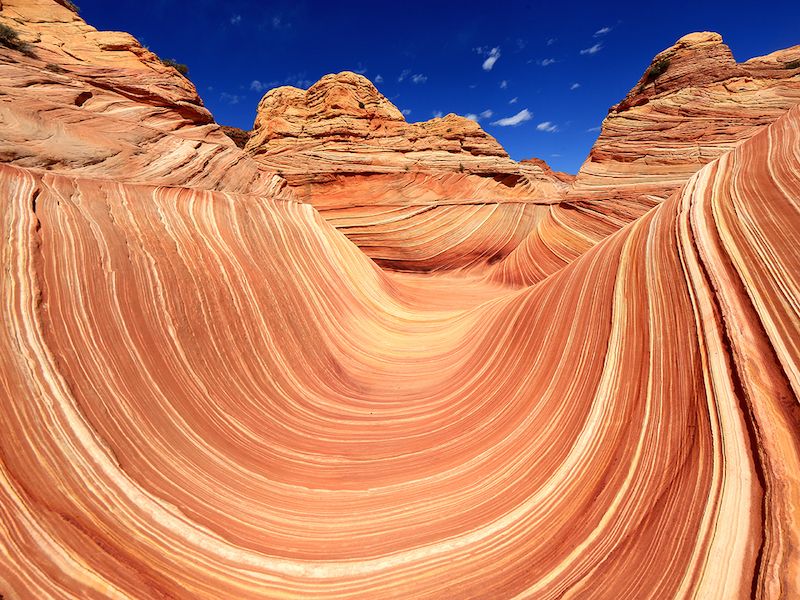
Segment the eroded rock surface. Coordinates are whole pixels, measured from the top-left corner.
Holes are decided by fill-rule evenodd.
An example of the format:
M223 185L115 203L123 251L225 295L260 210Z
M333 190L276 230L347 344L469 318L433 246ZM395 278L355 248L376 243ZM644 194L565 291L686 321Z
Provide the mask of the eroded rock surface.
M700 168L750 138L800 102L800 68L785 68L800 58L800 45L738 64L718 33L699 32L684 36L671 47L658 54L642 77L621 102L610 109L599 137L582 167L568 196L570 200L641 200L645 198L663 200Z
M0 47L0 121L4 130L0 140L0 158L8 164L96 178L157 185L188 185L200 189L288 195L283 179L240 151L203 106L192 83L126 33L96 31L69 8L52 0L3 0L0 21L16 30L31 52L24 53Z
M385 271L309 203L289 201L278 176L227 141L178 75L118 46L69 59L95 35L60 3L2 1L2 22L12 19L31 42L35 58L1 48L0 220L5 236L0 251L0 595L8 599L127 598L494 598L537 597L759 599L800 596L800 160L800 106L701 169L663 202L649 200L651 211L632 201L532 203L527 238L492 266L475 261L469 275ZM495 222L495 239L511 237L508 223ZM462 230L487 220L454 216ZM101 60L130 64L103 75ZM346 209L346 183L339 182L341 195L328 197ZM74 153L56 135L62 129L75 139ZM431 247L457 248L450 239L434 239ZM68 74L46 68L58 56ZM218 169L236 169L249 176L230 178ZM459 212L472 206L456 197Z
M297 197L314 204L321 214L382 265L404 270L426 271L470 267L500 260L527 235L537 205L560 201L569 183L539 162L518 163L509 158L504 149L474 121L453 114L419 123L407 123L402 113L363 76L348 72L326 76L307 90L286 86L269 91L262 99L246 150L255 158L286 179Z

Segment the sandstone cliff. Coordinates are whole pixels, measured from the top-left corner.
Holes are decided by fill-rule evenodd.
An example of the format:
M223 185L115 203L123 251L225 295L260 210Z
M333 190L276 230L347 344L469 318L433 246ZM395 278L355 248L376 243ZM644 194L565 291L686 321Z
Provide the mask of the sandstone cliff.
M510 197L509 188L518 194L552 199L560 196L558 182L539 169L521 170L495 139L483 131L478 123L454 114L419 123L407 123L402 113L363 76L349 71L325 76L307 90L286 86L268 91L260 102L247 150L264 163L284 173L292 186L308 183L333 181L337 174L402 174L409 171L473 174L500 180L495 194L501 197Z
M199 188L280 195L288 193L281 178L241 152L213 121L191 82L126 33L100 32L85 23L72 9L51 0L4 0L0 9L0 22L14 29L28 48L27 53L0 46L0 120L5 128L0 139L0 156L5 163L97 178L165 185L191 185Z
M452 114L420 123L412 123L364 77L350 72L326 76L306 90L285 86L267 92L261 101L246 151L267 168L285 177L295 196L313 204L324 216L381 265L399 269L424 271L470 267L502 259L527 235L536 205L560 201L569 185L539 162L515 163L493 137L472 120Z
M661 201L704 165L727 152L771 123L800 101L800 68L786 68L800 58L800 45L738 64L718 33L701 32L686 35L654 58L650 66L625 98L610 110L598 139L580 170L568 198L574 200L637 199L645 196Z

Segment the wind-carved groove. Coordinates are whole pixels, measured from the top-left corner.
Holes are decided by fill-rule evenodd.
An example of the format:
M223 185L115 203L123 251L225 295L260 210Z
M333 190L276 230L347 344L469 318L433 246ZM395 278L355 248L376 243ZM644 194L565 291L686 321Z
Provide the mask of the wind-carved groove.
M84 91L79 94L75 99L74 104L78 107L82 107L87 101L93 97L93 93L90 91Z
M770 487L761 455L760 450L763 446L755 416L752 410L746 389L742 382L734 349L730 337L728 321L715 289L714 293L709 294L713 304L714 310L720 321L720 340L729 366L730 380L739 408L748 438L754 470L760 486L761 530L751 584L751 598L759 598L759 583L764 573L763 557L766 540L766 529L765 524L769 509L767 499L770 492ZM713 290L714 286L706 263L698 252L697 261L707 285ZM691 241L696 246L696 237Z

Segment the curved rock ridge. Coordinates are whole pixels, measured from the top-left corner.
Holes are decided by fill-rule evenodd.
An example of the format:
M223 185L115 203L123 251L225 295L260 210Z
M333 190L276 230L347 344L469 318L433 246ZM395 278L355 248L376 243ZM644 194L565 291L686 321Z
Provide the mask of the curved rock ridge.
M0 348L0 408L5 430L0 443L0 584L9 598L444 597L768 598L800 595L800 456L797 402L800 397L800 205L800 107L695 175L680 192L536 285L513 292L475 281L384 273L309 206L223 192L100 181L0 166L0 217L8 237L0 252L4 272Z
M429 271L470 267L501 259L524 238L535 204L558 202L569 184L540 162L515 163L502 147L474 121L453 114L419 123L407 123L402 113L365 77L348 71L324 76L306 91L286 85L267 92L261 100L246 150L260 162L286 179L297 197L312 204L381 265L402 270Z
M282 179L235 147L203 106L192 83L124 32L100 32L88 25L69 8L52 0L5 0L0 7L0 22L15 29L29 46L27 54L0 45L0 120L4 129L0 141L0 158L6 163L90 177L163 185L191 186L197 188L291 196Z
M718 33L699 32L686 35L654 58L650 66L622 102L611 108L598 138L567 196L568 200L641 200L647 198L662 200L679 187L700 168L754 135L800 101L800 68L790 69L786 67L800 58L800 45L738 64Z
M519 179L440 167L316 176L302 183L238 149L200 104L193 87L124 34L99 34L56 0L0 1L0 22L12 24L32 46L28 54L0 47L0 270L0 596L14 600L91 598L647 598L800 598L800 105L697 171L664 201L652 194L568 201L521 193ZM337 123L372 91L350 76L311 103ZM792 83L795 74L780 71L793 49L744 62L749 71ZM517 167L545 175L559 191L570 179L534 161ZM720 57L717 39L703 33L681 42ZM405 126L378 97L374 109L399 128ZM408 273L381 269L370 256L391 267L440 272Z

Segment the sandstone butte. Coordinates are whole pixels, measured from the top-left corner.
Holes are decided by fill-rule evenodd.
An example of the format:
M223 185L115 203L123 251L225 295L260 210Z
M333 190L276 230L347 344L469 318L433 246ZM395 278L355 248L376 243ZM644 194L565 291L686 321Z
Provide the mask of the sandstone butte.
M420 123L407 123L402 113L363 76L349 72L326 76L307 90L286 86L269 91L261 100L246 151L266 167L283 175L299 199L312 203L325 218L383 266L420 271L462 268L502 258L521 242L536 218L537 206L557 202L569 186L538 162L518 163L512 160L501 146L474 121L454 114Z
M657 88L628 96L629 107L610 113L591 159L573 182L536 162L516 166L487 134L456 116L424 124L406 124L374 89L350 75L329 76L304 93L284 89L267 96L244 152L223 133L186 80L126 34L96 32L66 6L50 0L2 0L0 22L17 30L25 48L0 47L0 218L3 224L0 342L0 594L5 598L798 598L800 589L800 108L789 101L800 72L778 68L797 49L750 61L729 78L727 52L710 33L682 38ZM446 217L433 214L426 244L452 261L415 274L388 268L415 236L364 231L399 253L377 263L330 210L362 209L348 190L361 190L373 205L453 205L459 231L485 228L486 215L463 206L532 205L532 219L511 236L508 215L481 234L487 249L494 235L510 247L498 261L459 260ZM722 66L699 83L677 54L699 47ZM683 123L703 112L722 112L740 125L703 129ZM713 150L688 154L679 133L697 132ZM665 168L656 175L642 157L658 151ZM375 117L350 119L354 97Z

